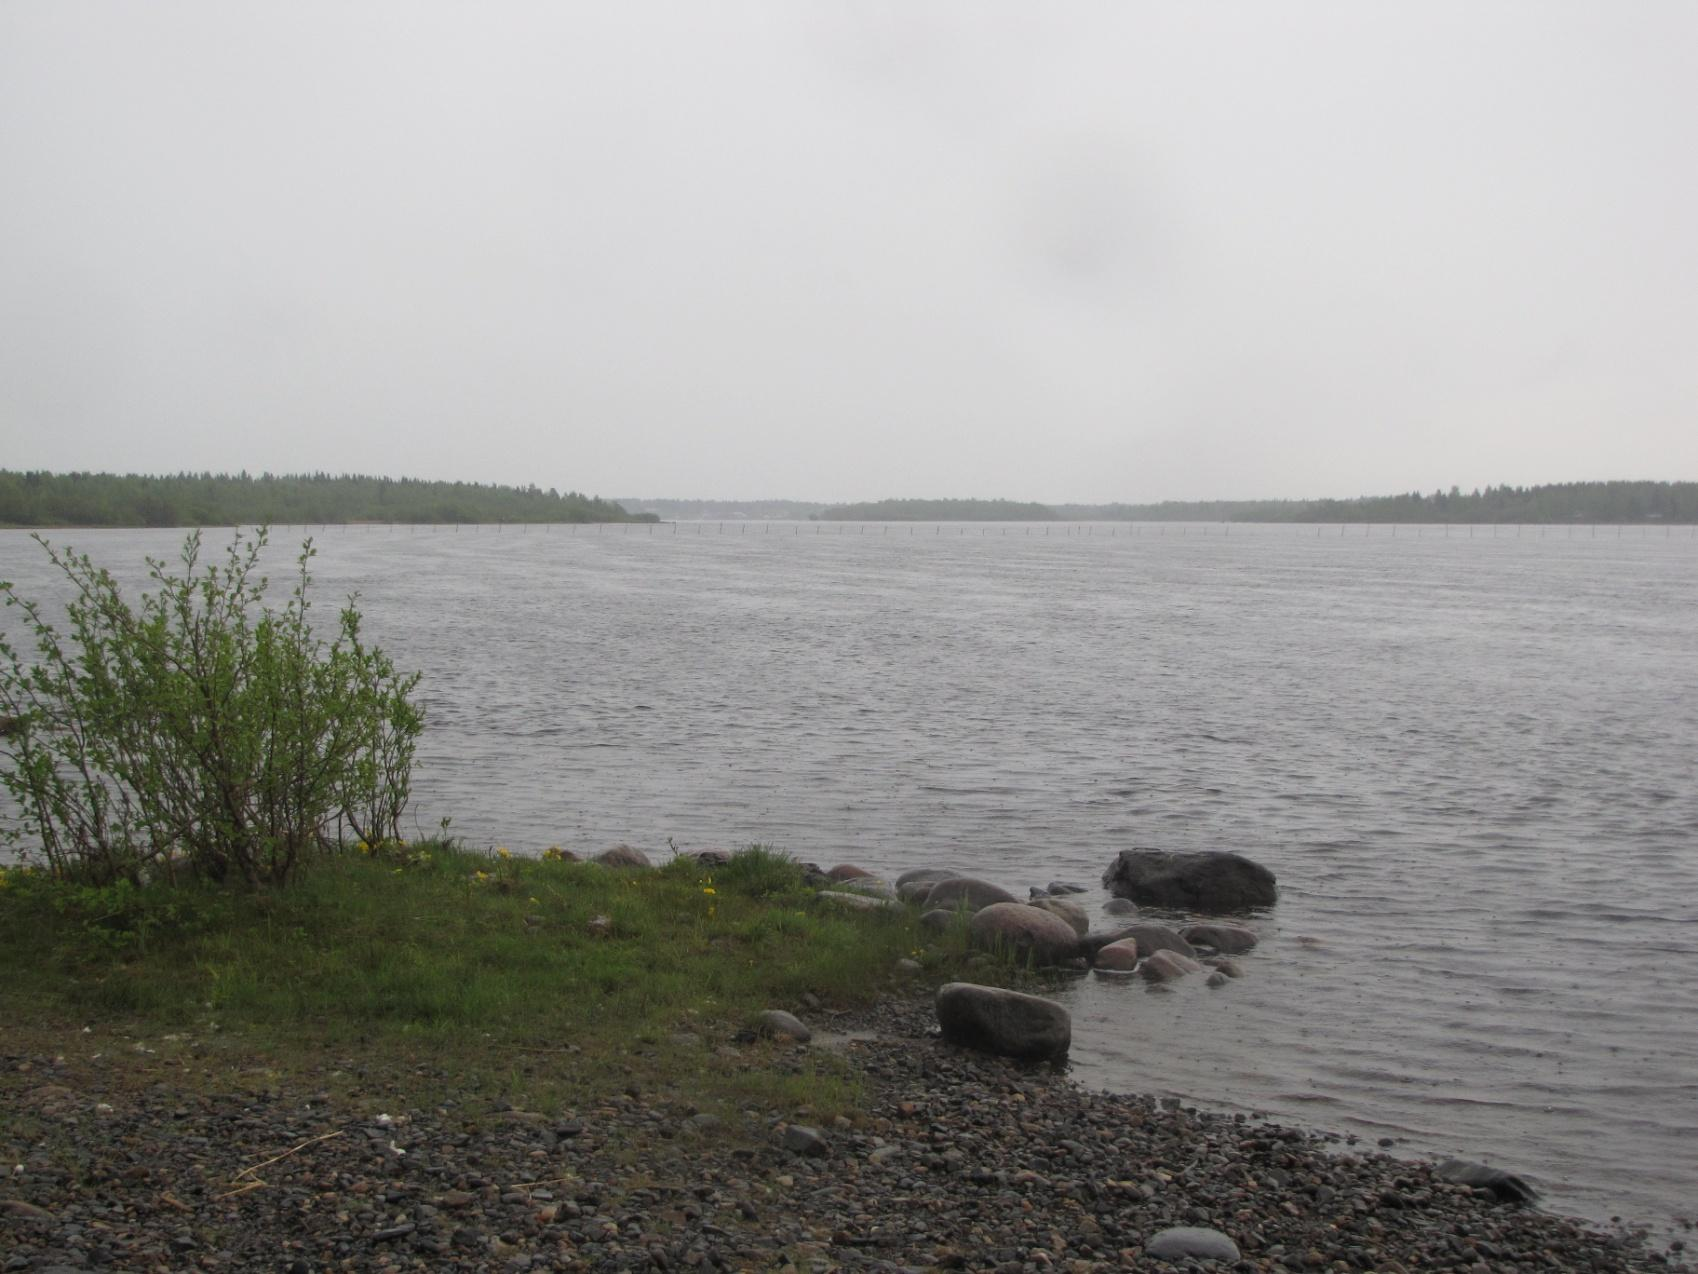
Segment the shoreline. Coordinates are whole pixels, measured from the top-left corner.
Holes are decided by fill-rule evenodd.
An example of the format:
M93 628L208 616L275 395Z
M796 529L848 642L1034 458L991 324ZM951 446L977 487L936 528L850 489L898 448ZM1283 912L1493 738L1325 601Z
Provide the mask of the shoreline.
M37 1147L13 1145L22 1123L0 1145L21 1166L1 1187L0 1250L10 1249L8 1268L292 1270L411 1268L461 1270L991 1268L1011 1271L1206 1268L1246 1270L1481 1270L1690 1271L1682 1256L1554 1214L1492 1202L1484 1192L1439 1181L1430 1163L1339 1149L1335 1136L1135 1095L1088 1091L1062 1072L955 1049L936 1039L929 996L885 1000L866 1010L804 1011L819 1034L810 1045L724 1045L702 1065L801 1071L805 1060L840 1055L864 1092L857 1116L817 1126L818 1144L790 1128L814 1123L806 1105L778 1118L751 1110L719 1119L675 1093L635 1089L574 1110L528 1111L521 1082L499 1098L446 1085L437 1107L389 1109L384 1079L330 1058L322 1075L280 1081L261 1070L247 1087L190 1081L186 1063L110 1037L64 1055L0 1055L0 1096L38 1131ZM1171 1226L1208 1226L1230 1235L1242 1253L1238 1262L1171 1264L1143 1255L1150 1237ZM539 1064L570 1066L569 1044Z

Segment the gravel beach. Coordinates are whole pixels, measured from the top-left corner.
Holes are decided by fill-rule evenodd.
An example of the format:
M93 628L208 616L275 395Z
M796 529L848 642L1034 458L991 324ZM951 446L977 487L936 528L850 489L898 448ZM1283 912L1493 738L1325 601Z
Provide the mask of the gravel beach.
M382 1091L340 1098L300 1080L240 1094L178 1083L156 1062L1 1053L0 1270L483 1270L720 1269L1275 1270L1666 1271L1689 1269L1673 1255L1438 1179L1431 1166L1354 1152L1319 1134L1166 1106L1140 1096L1088 1094L1056 1071L959 1051L938 1040L929 1000L840 1015L804 1012L817 1036L792 1050L763 1044L704 1051L704 1065L797 1065L803 1048L840 1051L863 1077L863 1115L854 1123L753 1115L722 1121L663 1095L631 1091L596 1106L545 1115L471 1096L427 1109L371 1111ZM1162 1259L1145 1254L1150 1239L1170 1227L1210 1227L1237 1243L1238 1260Z

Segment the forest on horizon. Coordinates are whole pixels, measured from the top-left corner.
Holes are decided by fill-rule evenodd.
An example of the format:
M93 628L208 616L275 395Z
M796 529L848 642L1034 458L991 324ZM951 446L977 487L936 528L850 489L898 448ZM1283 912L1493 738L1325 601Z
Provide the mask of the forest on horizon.
M360 522L431 523L551 523L656 522L654 514L631 514L614 501L550 489L322 473L299 475L185 473L162 476L0 470L0 525L31 527L176 527L234 525L294 525Z
M1055 521L1565 524L1698 523L1698 482L1606 481L1408 493L1350 499L1179 501L1152 503L1048 504L997 499L890 499L828 506L787 501L629 501L650 510L632 513L620 502L556 489L322 473L297 475L185 473L161 476L0 470L0 525L27 527L173 527L251 524L657 522L663 518L804 518L823 521Z

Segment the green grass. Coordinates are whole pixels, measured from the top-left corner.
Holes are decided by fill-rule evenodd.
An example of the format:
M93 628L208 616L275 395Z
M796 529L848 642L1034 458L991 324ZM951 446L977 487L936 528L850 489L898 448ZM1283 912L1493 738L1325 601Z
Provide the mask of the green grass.
M913 912L843 914L820 907L787 857L754 847L714 870L683 858L654 870L624 871L586 863L510 858L435 844L329 856L313 863L287 888L256 894L192 885L89 889L12 871L0 885L0 1020L60 1034L87 1026L146 1039L189 1040L196 1058L281 1071L322 1070L330 1057L400 1077L424 1100L433 1085L521 1098L538 1107L584 1101L631 1086L660 1087L706 1106L808 1104L823 1111L853 1110L857 1089L852 1074L824 1052L742 1041L737 1065L715 1056L768 1007L798 1008L807 993L829 1008L859 1005L901 984L894 962L918 957L932 982L948 977L968 952L964 931L923 939Z

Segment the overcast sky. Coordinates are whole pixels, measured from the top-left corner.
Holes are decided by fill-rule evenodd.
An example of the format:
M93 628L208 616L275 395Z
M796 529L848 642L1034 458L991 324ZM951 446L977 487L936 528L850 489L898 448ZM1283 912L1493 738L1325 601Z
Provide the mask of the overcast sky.
M723 3L82 3L0 2L0 467L114 471L327 470L554 485L613 496L837 499L948 495L1084 501L1355 494L1613 477L1698 479L1698 5L1690 2L1344 3Z

